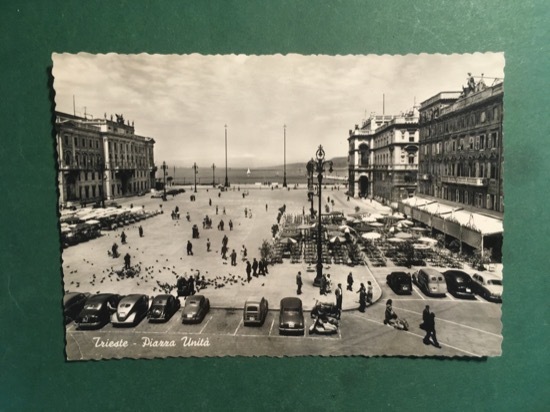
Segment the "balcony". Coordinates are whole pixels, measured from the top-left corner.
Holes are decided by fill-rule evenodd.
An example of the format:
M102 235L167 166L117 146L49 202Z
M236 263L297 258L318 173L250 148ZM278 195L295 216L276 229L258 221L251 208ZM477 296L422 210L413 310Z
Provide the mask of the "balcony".
M389 170L402 171L417 171L418 169L418 165L416 164L395 164L391 165L391 164L387 166Z
M444 183L463 185L478 187L483 187L488 186L488 179L484 178L476 177L449 176L448 176L441 176L441 182Z

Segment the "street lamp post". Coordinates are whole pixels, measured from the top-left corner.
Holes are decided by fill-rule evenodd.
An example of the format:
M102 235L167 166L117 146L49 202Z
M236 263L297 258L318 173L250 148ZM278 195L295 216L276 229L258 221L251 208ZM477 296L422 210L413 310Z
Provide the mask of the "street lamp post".
M195 162L193 166L194 174L194 193L197 193L197 186L196 177L198 172L198 168Z
M283 183L283 187L285 188L287 187L286 172L286 123L284 126L284 172Z
M213 176L213 180L212 184L214 188L215 186L215 169L216 167L214 163L212 164Z
M316 276L313 282L314 286L320 286L321 282L323 265L322 262L322 224L321 220L322 214L322 186L323 174L327 165L329 166L329 172L332 173L332 161L325 161L325 152L320 144L316 154L316 161L313 162L314 169L317 174L318 182L318 189L319 203L318 210L317 245L317 255Z
M161 167L163 171L163 200L166 200L166 171L168 167L165 162L164 160L163 163Z
M229 184L227 170L227 123L225 126L225 187L229 187Z

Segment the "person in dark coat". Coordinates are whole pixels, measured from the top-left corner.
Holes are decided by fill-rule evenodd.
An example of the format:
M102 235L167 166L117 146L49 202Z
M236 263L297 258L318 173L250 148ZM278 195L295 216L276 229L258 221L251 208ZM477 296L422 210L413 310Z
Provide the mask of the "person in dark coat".
M228 224L229 226L230 231L234 230L233 229L233 224L232 220L229 220Z
M428 344L432 343L435 346L439 348L441 347L437 340L435 326L435 313L431 312L427 315L427 320L424 324L426 332L426 334L423 340L424 344L428 345Z
M343 297L343 295L342 286L340 282L337 286L337 287L335 290L336 301L336 305L338 309L338 318L340 318L342 309Z
M301 273L300 270L297 274L296 279L297 289L297 293L298 295L302 294L302 287L303 283L302 280Z
M138 229L139 236L140 238L143 237L143 229L141 225L140 225Z
M255 257L253 260L252 266L253 272L253 276L257 277L258 276L257 272L258 268L258 262Z
M364 288L363 288L358 291L359 295L359 311L363 313L365 312L366 306L366 292Z
M246 264L247 282L250 282L251 280L251 276L252 268L250 263L247 259Z
M127 238L125 233L123 230L120 237L121 237L121 243L124 244L126 243L126 238Z
M211 250L211 243L208 237L206 245L207 247L207 252L210 252Z
M236 266L237 265L236 261L237 255L234 249L233 249L230 255L231 260L231 264L232 266Z
M322 295L326 295L327 279L325 274L323 274L321 278L320 289L320 294Z
M222 258L222 259L226 260L227 258L227 250L228 250L227 246L223 245L222 246L221 250Z
M424 310L423 311L422 315L422 319L424 326L429 321L430 311L430 306L428 305L426 305Z
M350 272L347 278L347 290L349 291L353 291L353 285L354 281L353 277L352 272Z
M125 269L130 269L131 256L130 256L128 252L124 257Z
M191 275L188 280L188 286L190 295L194 295L195 293L195 281L193 276Z
M384 324L387 324L391 325L393 324L395 319L397 319L397 316L393 310L392 303L392 299L388 299L386 304L385 315Z
M188 240L187 245L187 255L193 255L192 247L192 243Z
M118 246L116 242L114 243L113 244L111 249L112 253L112 257L114 258L117 258L119 256L118 251Z

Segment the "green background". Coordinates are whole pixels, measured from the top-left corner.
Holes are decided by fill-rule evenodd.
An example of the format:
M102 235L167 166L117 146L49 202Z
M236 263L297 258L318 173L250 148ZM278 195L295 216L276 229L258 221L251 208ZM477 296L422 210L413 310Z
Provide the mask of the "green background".
M548 404L548 279L547 266L549 225L548 200L549 158L548 133L549 9L547 1L348 1L216 1L3 1L0 6L0 113L2 124L0 152L2 169L1 191L0 382L0 410L145 410L165 408L193 410L411 410L543 410ZM505 83L505 303L503 307L503 357L482 360L342 357L165 359L95 361L70 363L64 362L64 332L60 302L62 290L56 208L57 200L50 78L51 52L138 53L267 54L282 53L321 54L388 54L504 51L506 56Z

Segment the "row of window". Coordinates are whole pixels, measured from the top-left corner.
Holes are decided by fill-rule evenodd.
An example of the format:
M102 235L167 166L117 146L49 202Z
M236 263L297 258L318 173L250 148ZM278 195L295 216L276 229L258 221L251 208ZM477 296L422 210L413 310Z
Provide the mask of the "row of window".
M68 196L68 200L81 200L83 201L95 199L101 197L101 185L82 185L78 187L78 198L75 198L75 194L69 190ZM134 182L130 184L128 190L133 193L137 193L140 191L148 190L149 188L148 182L142 182ZM111 196L115 197L120 195L127 194L127 192L123 192L121 184L111 184Z
M70 135L64 133L64 144L66 148L69 147L71 141L75 148L92 148L99 149L101 138L92 138L80 136L72 136L72 140ZM136 154L145 154L146 150L144 145L136 145L132 144L113 141L109 141L109 152L122 152Z
M500 212L504 212L503 197L492 194L488 194L464 189L452 189L445 186L441 187L434 185L430 185L426 186L422 185L419 189L420 193L462 204Z
M428 127L421 127L421 134L425 134L428 137L435 134L440 134L464 130L465 129L471 129L488 122L496 122L500 120L500 104L497 104L490 107L450 118ZM439 112L438 108L431 115L428 113L421 113L420 118L420 124L438 117Z
M497 131L493 131L488 134L483 134L466 136L454 137L446 141L434 143L420 143L421 147L421 152L425 155L436 155L467 150L477 150L479 151L489 149L495 149L500 147L499 133Z
M97 179L101 179L101 173L93 171L91 172L80 172L77 176L77 180L86 181L93 181ZM148 171L136 170L135 173L135 179L145 178L148 177ZM105 174L105 178L109 177L109 173L111 179L115 180L115 172L111 171L111 172L107 171Z
M441 163L420 163L420 173L444 176L467 177L487 178L496 179L499 177L499 163L495 161L490 162L470 161L465 161L461 162Z
M373 141L373 148L379 148L387 146L391 143L408 141L409 142L415 142L416 134L416 130L396 130L394 134L390 133L386 133L380 136L375 137ZM393 140L392 137L396 137Z

